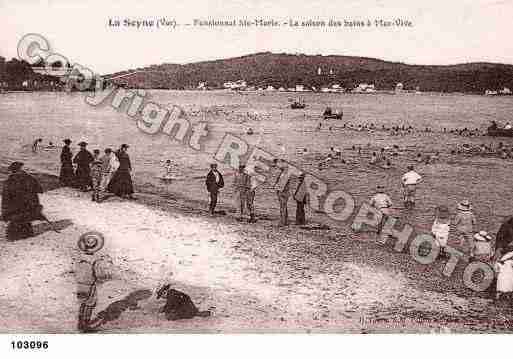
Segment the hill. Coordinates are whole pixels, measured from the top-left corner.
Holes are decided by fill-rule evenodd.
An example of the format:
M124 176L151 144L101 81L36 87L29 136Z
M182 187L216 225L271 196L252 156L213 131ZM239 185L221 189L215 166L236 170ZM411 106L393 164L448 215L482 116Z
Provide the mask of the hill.
M139 73L113 80L134 88L162 88L179 89L196 88L199 82L206 82L211 88L221 88L223 83L229 81L246 80L249 85L259 86L292 87L298 84L318 87L338 83L347 88L352 88L361 83L373 83L379 89L387 90L394 89L396 84L401 81L406 89L414 89L418 87L423 91L481 93L488 89L513 88L513 65L490 63L470 63L444 66L416 65L384 61L379 59L347 56L331 56L294 54L277 54L266 52L232 58L185 64L162 64L138 69ZM137 70L128 70L108 76L122 75ZM319 67L322 71L321 75L317 74Z

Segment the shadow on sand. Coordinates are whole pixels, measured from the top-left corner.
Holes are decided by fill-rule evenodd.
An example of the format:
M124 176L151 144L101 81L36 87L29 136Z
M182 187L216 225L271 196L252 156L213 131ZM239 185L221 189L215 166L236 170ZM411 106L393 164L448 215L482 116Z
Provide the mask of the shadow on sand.
M97 318L102 320L102 324L115 320L120 318L121 314L127 310L134 310L139 309L138 303L139 301L149 299L152 295L152 291L147 289L140 289L142 290L137 290L129 294L122 299L111 303L107 308L98 313Z

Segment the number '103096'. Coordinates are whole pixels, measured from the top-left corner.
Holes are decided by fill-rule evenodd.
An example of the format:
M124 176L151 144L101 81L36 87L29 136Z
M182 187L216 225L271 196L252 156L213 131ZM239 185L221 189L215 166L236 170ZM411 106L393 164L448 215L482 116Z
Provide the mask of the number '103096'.
M48 349L48 341L11 341L12 349Z

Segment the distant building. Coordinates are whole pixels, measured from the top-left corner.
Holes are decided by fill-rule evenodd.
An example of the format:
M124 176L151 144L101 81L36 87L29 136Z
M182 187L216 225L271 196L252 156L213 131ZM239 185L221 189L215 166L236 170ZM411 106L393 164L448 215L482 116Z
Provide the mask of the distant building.
M395 92L398 93L402 92L404 89L404 88L403 84L399 82L399 83L396 84L395 88Z
M501 93L499 94L506 95L511 95L512 93L512 91L508 88L504 87L503 89L499 91Z
M321 67L318 67L317 73L318 75L322 75L322 71Z
M305 85L296 85L295 90L297 92L301 92L305 91L304 86Z
M353 88L353 92L360 93L371 93L376 92L374 84L360 83L354 90Z
M267 86L266 91L275 91L275 89L272 85L268 85L270 86Z
M199 90L207 90L207 83L205 82L199 82L197 88Z
M281 87L277 90L281 92L283 92L287 90L283 87Z

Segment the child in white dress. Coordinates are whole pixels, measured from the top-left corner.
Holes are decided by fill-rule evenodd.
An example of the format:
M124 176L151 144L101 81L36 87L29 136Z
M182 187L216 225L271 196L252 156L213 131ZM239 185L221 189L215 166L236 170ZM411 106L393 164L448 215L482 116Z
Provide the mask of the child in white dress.
M435 208L435 219L431 230L434 237L440 247L440 256L446 256L447 254L446 249L449 235L450 227L450 214L447 206L442 206Z
M496 299L499 299L502 294L513 292L513 252L507 252L495 265L495 269L497 273L497 288Z

